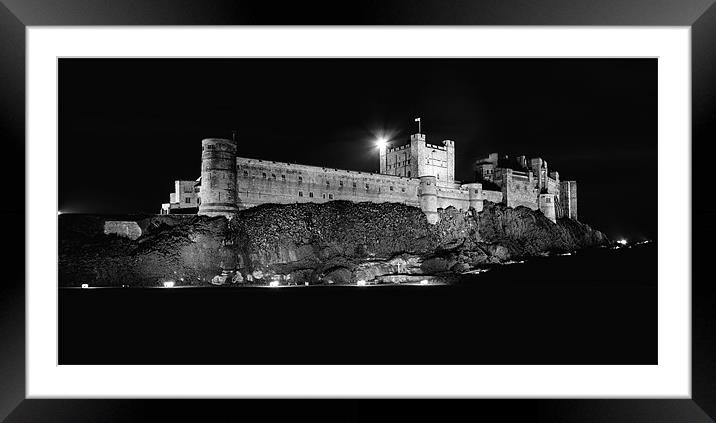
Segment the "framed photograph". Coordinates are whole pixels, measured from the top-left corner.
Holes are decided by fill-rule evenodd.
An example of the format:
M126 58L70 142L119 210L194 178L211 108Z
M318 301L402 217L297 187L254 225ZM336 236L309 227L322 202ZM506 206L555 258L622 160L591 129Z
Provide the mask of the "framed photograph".
M713 290L696 272L693 257L709 250L698 246L714 233L712 200L705 194L709 153L701 150L713 136L716 11L708 2L650 7L626 1L621 13L591 5L579 10L547 3L508 10L502 6L441 7L428 1L409 14L395 1L349 17L292 8L277 11L215 3L210 10L191 6L118 15L112 6L93 4L89 12L76 4L28 6L8 2L3 10L3 131L19 169L25 183L9 183L8 232L19 241L8 261L27 265L3 287L5 344L3 414L10 421L91 421L104 414L125 422L177 414L178 420L233 418L237 406L275 419L298 412L324 419L369 419L383 413L371 399L470 398L470 402L430 403L412 401L399 412L452 420L464 413L504 413L505 398L512 417L556 421L708 421L715 413ZM257 399L335 399L328 404L292 401L268 411Z

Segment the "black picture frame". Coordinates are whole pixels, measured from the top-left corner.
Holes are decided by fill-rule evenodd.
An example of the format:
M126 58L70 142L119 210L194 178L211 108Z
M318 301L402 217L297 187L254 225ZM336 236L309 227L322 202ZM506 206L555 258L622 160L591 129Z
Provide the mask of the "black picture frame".
M155 421L227 421L252 412L262 413L262 420L291 416L333 421L386 418L406 420L413 416L451 422L464 414L478 418L487 414L501 415L501 420L607 422L663 421L706 422L716 419L716 290L706 272L704 263L710 252L707 242L716 235L716 208L713 196L696 194L708 192L711 155L708 147L716 140L716 7L713 0L675 0L652 2L645 0L570 0L476 2L433 0L421 1L293 2L282 5L271 2L219 0L157 2L153 1L111 2L96 0L1 0L0 15L0 136L3 141L7 180L3 212L5 252L6 274L0 283L0 418L8 422ZM117 25L290 25L566 25L691 26L692 70L692 226L697 228L692 237L692 394L690 399L585 399L430 401L411 400L395 402L353 399L326 401L274 400L174 400L25 399L25 353L24 228L31 221L26 221L24 173L25 129L25 32L26 26Z

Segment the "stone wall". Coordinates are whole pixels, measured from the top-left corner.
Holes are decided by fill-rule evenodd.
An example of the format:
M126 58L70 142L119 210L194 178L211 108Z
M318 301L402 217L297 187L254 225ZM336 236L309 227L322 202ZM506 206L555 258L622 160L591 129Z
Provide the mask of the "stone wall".
M495 203L502 203L503 201L503 194L501 191L483 190L483 197L485 201L489 201Z
M413 173L412 168L412 160L411 145L407 144L394 148L388 148L385 157L385 163L381 165L381 172L386 174L407 177L417 177L418 175Z
M354 202L393 202L419 206L418 193L419 179L412 178L294 164L243 158L237 158L237 182L238 206L243 209L266 203L285 204L310 202L319 203L335 200L346 200Z
M536 181L528 174L514 171L511 169L498 168L495 175L495 181L502 189L503 197L502 201L506 206L514 208L520 206L528 207L533 210L538 209L537 197L540 192L536 186Z
M551 194L559 195L560 186L559 181L554 179L550 177L547 177L547 192Z
M470 206L469 197L469 191L468 187L463 187L459 186L455 187L441 186L438 183L437 192L438 199L437 206L438 208L445 209L451 206L459 210L464 211L468 210Z

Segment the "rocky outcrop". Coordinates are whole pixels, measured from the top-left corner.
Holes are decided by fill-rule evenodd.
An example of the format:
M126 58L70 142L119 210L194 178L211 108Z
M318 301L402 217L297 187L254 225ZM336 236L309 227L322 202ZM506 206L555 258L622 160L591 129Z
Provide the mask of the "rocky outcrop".
M351 283L357 281L410 281L429 276L459 273L483 266L531 256L565 252L610 243L602 233L576 221L561 219L554 224L538 212L522 207L513 209L487 202L482 212L462 212L452 208L440 211L440 222L435 225L428 224L425 216L418 208L396 203L357 203L336 201L322 204L265 205L242 211L230 221L222 217L210 218L202 216L146 216L135 219L143 234L135 241L115 235L103 235L104 218L93 216L60 216L60 280L63 285L156 284L170 278L178 284L264 283L270 280L293 284L316 283Z

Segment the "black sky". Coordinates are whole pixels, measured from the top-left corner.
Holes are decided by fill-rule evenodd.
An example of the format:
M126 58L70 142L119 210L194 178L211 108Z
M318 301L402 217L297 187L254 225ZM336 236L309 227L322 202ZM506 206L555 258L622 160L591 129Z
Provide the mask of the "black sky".
M173 187L174 179L196 179L200 172L201 138L231 136L231 129L239 130L239 156L357 170L378 171L377 151L373 143L377 136L388 133L395 144L405 143L416 129L412 118L420 116L429 143L453 138L456 146L456 177L463 181L473 181L472 162L492 152L514 155L541 156L564 179L578 180L580 220L606 232L610 237L657 238L657 59L59 59L59 209L64 212L109 213L157 213Z

